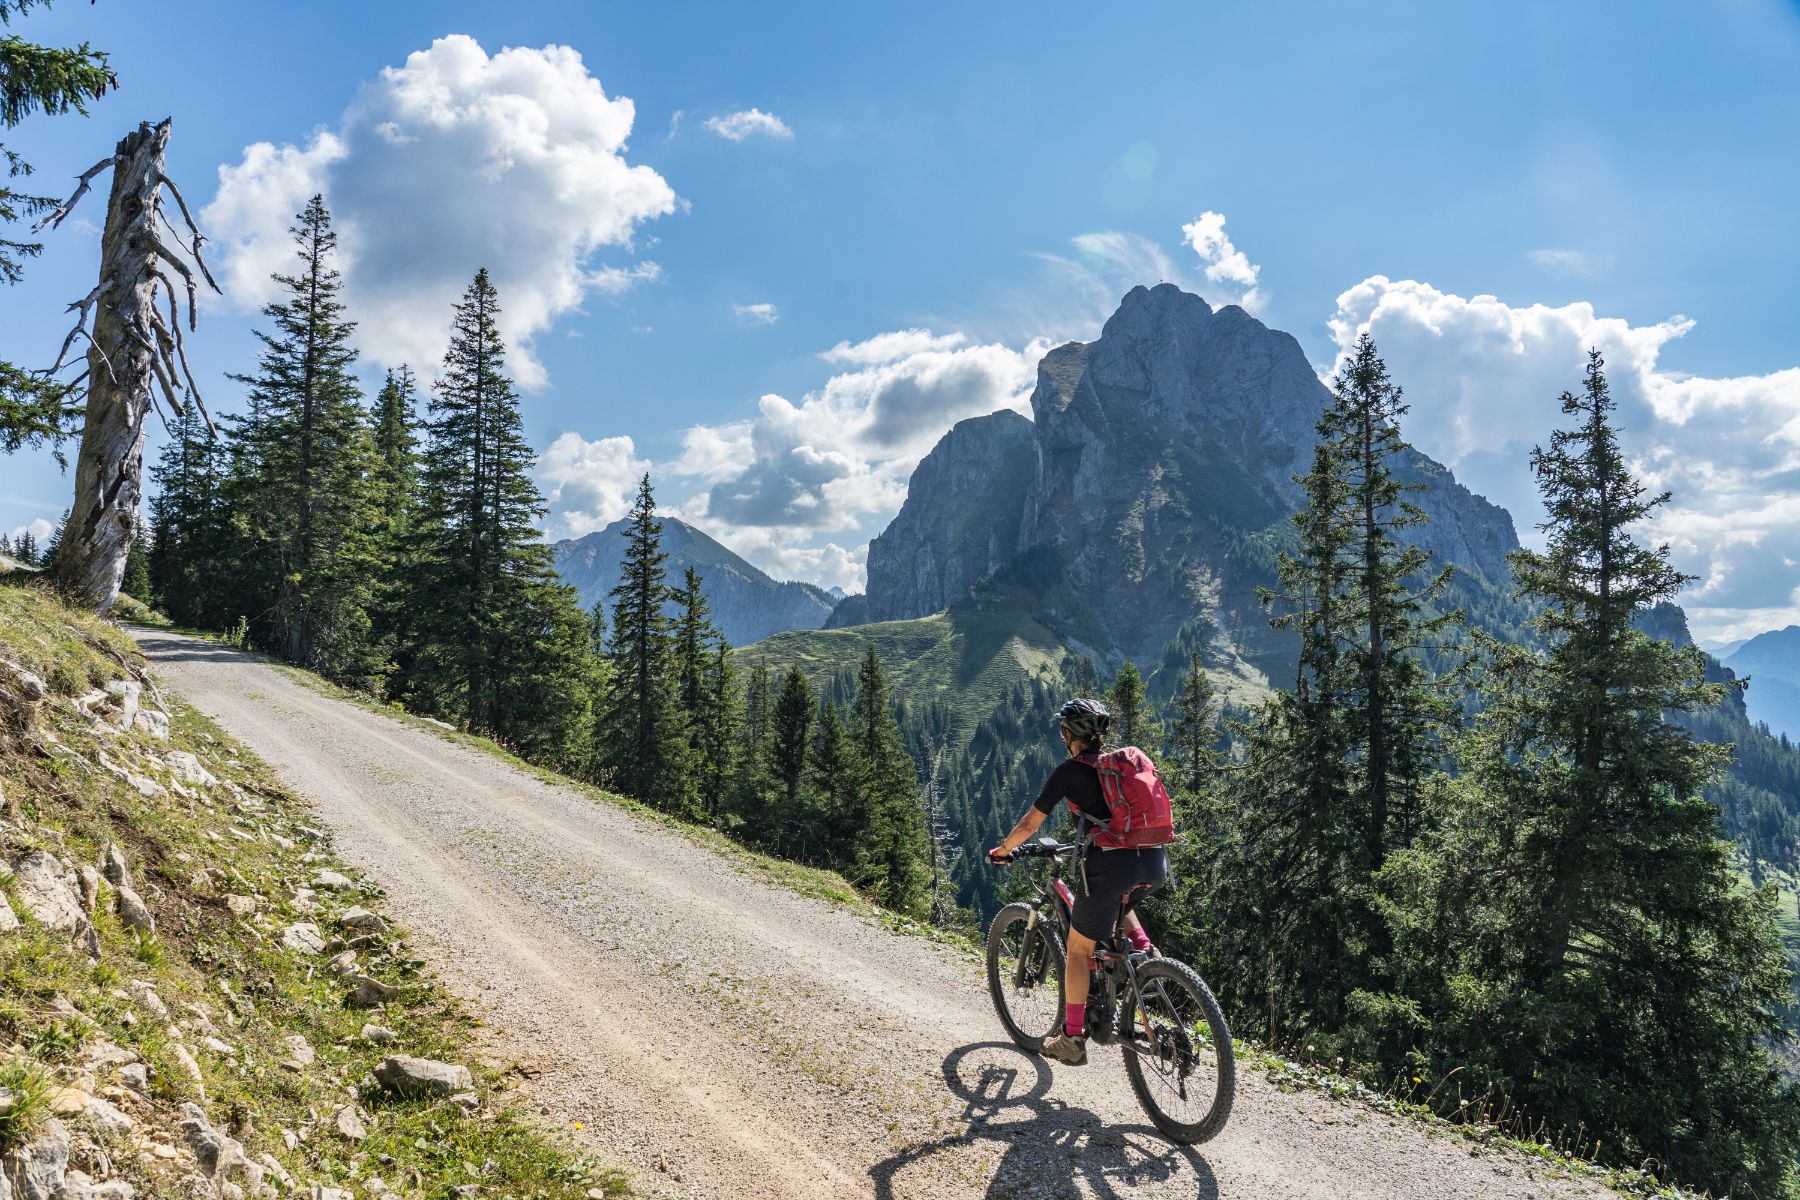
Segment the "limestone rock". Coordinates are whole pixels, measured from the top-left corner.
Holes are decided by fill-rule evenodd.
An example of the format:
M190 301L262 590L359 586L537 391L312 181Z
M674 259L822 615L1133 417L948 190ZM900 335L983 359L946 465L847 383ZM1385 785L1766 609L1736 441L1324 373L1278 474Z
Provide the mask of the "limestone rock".
M154 933L156 926L155 919L137 893L129 885L120 885L116 891L117 908L120 921L128 927L143 933Z
M0 893L0 934L9 933L21 928L21 923L8 900L4 895Z
M243 917L252 915L257 912L259 905L256 897L236 894L228 894L225 898L227 909L235 916Z
M339 916L338 921L343 928L355 931L381 934L388 932L388 926L380 916L365 908L358 906L347 910Z
M223 1197L227 1184L253 1194L263 1182L263 1168L247 1156L241 1143L212 1127L200 1106L190 1102L182 1105L180 1110L183 1116L180 1126L200 1168Z
M109 845L101 861L100 872L106 880L115 887L133 887L133 879L126 858L117 843Z
M17 897L29 915L41 924L59 932L75 932L84 922L84 913L78 889L78 879L68 867L48 852L36 851L12 862Z
M349 976L357 971L358 967L355 951L346 949L332 957L326 964L325 969L328 974L337 977Z
M379 1045L389 1045L397 1041L397 1036L394 1031L382 1025L371 1023L365 1023L361 1028L358 1036L364 1041Z
M133 1091L142 1094L147 1093L149 1085L148 1069L144 1063L131 1063L120 1067L118 1074L122 1083Z
M302 922L289 925L283 930L282 939L284 945L291 949L310 954L318 954L324 952L326 945L326 940L316 924L308 922Z
M352 889L357 886L354 880L336 871L328 869L320 869L314 875L311 881L311 886L316 889L332 891Z
M169 751L163 755L161 760L173 776L182 783L203 788L210 787L217 783L216 777L202 765L196 756L186 751Z
M70 1137L59 1121L51 1120L45 1122L28 1141L0 1155L0 1175L9 1181L16 1200L63 1200L70 1149Z
M367 1135L367 1127L353 1105L345 1105L336 1110L333 1117L333 1126L338 1134L346 1140L354 1142L363 1140Z
M106 1099L91 1096L78 1118L79 1123L105 1137L124 1137L129 1135L135 1126L134 1120L126 1113Z
M375 1007L390 1001L400 994L401 989L381 982L365 975L353 975L348 980L354 986L349 998L350 1004L355 1007Z
M169 715L157 710L140 708L136 715L133 727L158 741L167 741L171 731L171 721Z
M401 1055L387 1057L373 1069L375 1078L390 1090L403 1097L445 1096L474 1089L473 1079L468 1067L434 1060Z

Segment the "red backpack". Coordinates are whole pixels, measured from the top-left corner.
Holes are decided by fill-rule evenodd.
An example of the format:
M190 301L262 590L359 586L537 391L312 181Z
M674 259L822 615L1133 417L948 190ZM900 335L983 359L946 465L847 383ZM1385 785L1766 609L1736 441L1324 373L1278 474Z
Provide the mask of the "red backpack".
M1096 832L1093 843L1104 848L1142 848L1166 845L1173 840L1172 804L1154 764L1147 755L1135 746L1079 755L1079 760L1095 767L1111 816L1107 825ZM1071 800L1070 806L1079 818L1083 815Z

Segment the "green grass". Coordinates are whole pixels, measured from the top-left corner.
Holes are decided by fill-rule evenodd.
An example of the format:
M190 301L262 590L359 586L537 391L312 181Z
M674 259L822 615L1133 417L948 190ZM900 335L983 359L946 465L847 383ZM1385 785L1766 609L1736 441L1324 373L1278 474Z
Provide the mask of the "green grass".
M735 653L739 667L746 670L762 664L773 672L797 665L816 687L845 671L854 672L871 646L876 649L893 690L913 707L941 703L953 714L954 749L959 749L1011 687L1031 677L1059 680L1063 646L1042 624L1012 605L965 603L933 616L830 630L780 632Z
M568 1137L512 1111L506 1102L513 1078L468 1056L479 1023L406 952L403 931L359 956L370 975L403 988L400 998L379 1011L348 1008L344 986L321 971L323 960L283 949L279 931L292 921L312 920L330 935L336 913L356 903L379 907L379 889L320 895L315 912L296 908L293 887L333 860L306 840L307 811L252 756L197 713L175 704L172 738L165 746L141 734L98 735L66 701L122 676L138 655L124 634L30 586L0 585L0 654L46 678L53 694L39 735L21 734L0 711L0 787L38 834L7 849L47 848L68 861L94 863L110 842L120 844L159 925L152 937L124 928L110 912L110 888L102 883L94 921L102 952L98 962L35 922L0 938L0 1049L0 1084L15 1095L0 1112L0 1144L41 1120L49 1084L69 1082L86 1049L104 1040L132 1050L148 1065L159 1125L173 1127L177 1103L200 1097L167 1030L124 990L133 981L148 981L177 1018L202 1007L234 1055L207 1052L193 1030L182 1041L200 1062L208 1118L243 1141L252 1156L268 1152L300 1181L358 1187L378 1177L398 1194L437 1198L474 1183L482 1194L576 1200L595 1188L608 1196L631 1195L628 1177L588 1156ZM395 1100L372 1085L370 1069L392 1051L469 1063L482 1104L472 1115L444 1102ZM186 749L241 793L217 789L206 799L146 798L96 766L100 752L167 784L171 779L147 756ZM117 1171L143 1195L173 1194L177 1181L153 1158L121 1154ZM330 1115L354 1097L366 1115L368 1139L352 1145L329 1132ZM357 1034L366 1020L386 1025L399 1036L391 1048L364 1042ZM311 1067L288 1069L292 1035L302 1035L317 1056ZM259 912L236 917L224 902L227 894L252 897ZM59 995L73 1001L81 1017L64 1017L51 1004ZM291 1151L282 1130L313 1131ZM233 828L261 835L244 842Z

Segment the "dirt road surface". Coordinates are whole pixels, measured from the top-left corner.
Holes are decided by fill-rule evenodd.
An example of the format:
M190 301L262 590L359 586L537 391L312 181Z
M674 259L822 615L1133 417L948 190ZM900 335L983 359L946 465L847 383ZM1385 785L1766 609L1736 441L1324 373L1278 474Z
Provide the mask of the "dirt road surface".
M1559 1197L1610 1194L1589 1183L1552 1179L1520 1157L1491 1154L1351 1105L1276 1090L1253 1071L1243 1072L1231 1124L1212 1143L1181 1149L1157 1136L1136 1104L1117 1051L1097 1048L1084 1068L1067 1068L1018 1051L1005 1041L978 969L966 956L764 881L674 831L415 726L317 693L283 672L226 648L154 630L136 634L161 682L267 760L333 831L338 852L386 888L388 911L411 928L441 976L484 1014L494 1057L534 1062L542 1071L521 1088L528 1107L639 1173L647 1190L672 1196L777 1198L1150 1197L1214 1198Z

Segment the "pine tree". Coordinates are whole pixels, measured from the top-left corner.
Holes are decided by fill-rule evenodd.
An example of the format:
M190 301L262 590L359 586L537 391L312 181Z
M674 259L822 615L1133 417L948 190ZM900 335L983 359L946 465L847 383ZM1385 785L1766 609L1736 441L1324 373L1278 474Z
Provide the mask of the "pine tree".
M227 498L244 540L242 576L255 639L293 662L355 686L371 686L383 669L370 615L379 568L373 446L354 371L353 323L344 318L340 274L334 266L337 239L321 196L313 196L292 227L300 266L296 274L274 276L285 296L262 310L274 328L256 333L262 345L256 375L233 377L249 386L249 410L235 434L240 442Z
M38 563L39 567L48 573L54 572L59 551L67 531L70 514L70 509L65 509L55 525L39 556Z
M211 435L194 405L177 412L152 474L158 492L149 504L151 536L149 558L150 596L141 597L179 624L197 627L224 628L244 609L229 604L237 573L229 559L229 517L224 496L225 447Z
M1107 741L1113 744L1138 746L1153 751L1163 738L1142 676L1134 663L1127 661L1121 669L1107 697L1111 720Z
M720 638L714 648L706 676L700 730L698 781L702 808L710 822L717 823L737 772L740 759L739 741L742 712L736 670L731 661L729 646Z
M1186 673L1174 698L1161 768L1178 793L1198 796L1216 788L1217 774L1226 761L1218 749L1220 734L1218 727L1219 705L1199 653L1191 651Z
M1698 742L1669 718L1718 704L1722 688L1706 683L1699 651L1650 637L1633 619L1689 582L1668 562L1668 548L1639 544L1633 531L1664 502L1630 475L1619 445L1602 360L1593 353L1582 394L1562 396L1562 411L1574 420L1531 457L1548 513L1544 551L1516 551L1511 562L1521 597L1540 606L1536 646L1482 639L1484 705L1441 834L1393 860L1397 960L1412 967L1406 983L1436 1071L1461 1067L1476 1088L1491 1081L1550 1129L1585 1127L1607 1161L1661 1163L1673 1177L1720 1194L1789 1195L1800 1145L1800 1092L1781 1075L1769 1051L1786 1039L1778 1014L1792 984L1774 924L1774 889L1750 890L1734 880L1715 810L1699 793L1729 758L1730 746Z
M420 498L409 555L405 693L423 708L463 721L533 755L571 763L585 759L593 677L589 667L589 621L555 573L551 555L534 526L545 507L530 474L534 456L524 438L516 394L505 371L505 347L497 328L498 298L485 269L478 272L455 311L443 376L429 404L425 451L420 466Z
M763 819L767 804L770 773L773 691L767 665L758 661L751 669L745 682L742 709L743 752L739 756L732 791L733 816L737 821L753 826Z
M805 770L809 734L814 712L815 700L804 674L796 667L789 667L775 701L771 729L771 760L777 779L784 785L788 806L795 805Z
M28 567L37 567L39 562L37 542L35 536L27 529L21 534L15 549L15 555L22 564Z
M149 557L150 547L147 527L141 521L139 528L133 539L128 555L121 587L122 592L148 605L150 596Z
M1394 464L1410 447L1401 436L1399 422L1408 409L1366 332L1334 381L1334 400L1319 423L1320 438L1332 449L1351 535L1352 564L1346 578L1346 602L1359 629L1351 654L1358 687L1350 693L1353 752L1361 762L1355 801L1367 815L1363 830L1366 870L1378 871L1390 847L1408 845L1419 829L1426 790L1439 768L1439 733L1452 711L1440 681L1430 677L1422 655L1463 619L1461 613L1427 611L1441 600L1454 572L1448 565L1428 575L1431 555L1417 546L1399 542L1395 532L1422 525L1428 518L1407 496L1425 485L1400 481Z
M375 403L373 418L373 441L376 459L372 471L378 505L386 524L397 540L405 538L416 499L419 458L417 437L414 430L415 383L410 369L403 364L397 371L389 370Z
M839 707L828 700L821 700L806 763L807 785L819 804L825 858L835 866L844 867L853 862L856 831L852 825L856 814L856 790L859 772Z
M643 476L629 521L619 583L613 590L611 673L600 716L598 754L615 789L669 811L686 811L693 804L693 762L687 722L680 708L672 622L664 609L671 596L665 573L666 554L661 548L661 523L657 521L649 474Z
M57 115L73 111L86 115L88 102L119 86L105 54L85 44L69 48L40 46L11 35L0 38L0 127L12 128L34 113ZM0 360L0 452L11 453L24 446L59 442L79 429L80 399L67 384ZM58 199L0 186L0 227L54 210ZM23 277L23 260L38 256L42 244L0 237L0 283L15 284ZM16 179L33 174L31 165L17 153L0 144L0 158L6 176ZM47 0L0 0L0 26L25 13L34 3L47 9Z
M885 906L904 913L922 914L927 901L929 850L917 797L919 785L918 771L903 748L888 685L876 649L871 642L859 671L848 726L858 772L858 788L850 826L855 845L853 869L857 882Z

